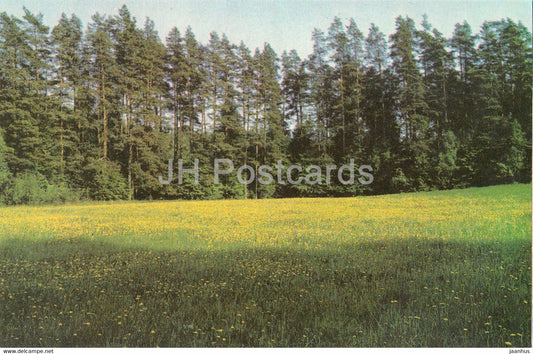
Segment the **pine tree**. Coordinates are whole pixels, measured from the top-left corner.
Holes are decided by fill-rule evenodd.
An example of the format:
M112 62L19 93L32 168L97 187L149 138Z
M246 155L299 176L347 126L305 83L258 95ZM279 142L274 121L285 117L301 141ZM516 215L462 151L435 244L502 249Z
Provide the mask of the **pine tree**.
M313 79L310 84L309 100L311 108L312 118L316 135L316 147L318 155L325 156L329 154L331 139L331 128L332 106L334 102L332 82L332 69L328 64L327 59L327 51L328 53L326 38L324 32L318 29L314 29L312 37L313 41L313 52L309 57L306 64L310 75Z
M424 99L425 93L422 77L417 66L415 55L415 28L413 20L408 17L404 18L400 16L396 20L396 32L391 35L391 48L392 68L396 77L396 95L398 118L400 123L403 149L404 172L410 180L411 188L425 188L428 181L427 173L429 165L429 148L428 137L429 121L426 115L427 105Z
M268 43L265 44L259 58L260 77L258 93L260 98L264 123L265 144L264 157L264 162L274 165L278 161L287 162L287 156L285 152L288 144L287 135L287 125L280 108L282 104L282 96L280 84L279 69L279 60L277 55ZM269 185L261 186L260 194L263 198L274 194L274 186Z
M351 62L350 61L348 37L345 31L342 21L337 17L335 17L328 30L327 44L330 54L333 69L332 74L333 96L331 99L334 103L331 112L331 124L333 131L331 132L336 142L332 152L337 158L341 158L346 152L347 109L348 93L346 79ZM355 26L356 36L360 34ZM351 68L358 72L359 67Z
M362 80L362 113L366 130L364 146L368 160L363 162L371 165L375 171L375 180L372 185L374 193L388 193L395 192L391 182L396 170L402 167L399 162L400 129L397 123L395 105L395 78L391 70L387 68L387 45L384 34L380 31L378 27L372 24L365 42L365 71Z
M160 198L163 188L156 177L166 172L166 157L168 152L167 148L170 142L169 135L163 130L166 125L163 115L163 95L167 89L164 84L164 61L166 54L166 49L160 41L152 21L147 18L143 30L139 32L135 46L136 54L132 61L133 67L138 76L135 77L138 90L134 103L136 107L133 124L131 128L133 154L132 169L134 192L133 197L144 199Z
M110 112L113 108L113 93L112 81L116 75L116 64L114 55L113 44L110 34L110 23L102 16L97 13L92 18L93 22L89 26L87 37L86 51L88 56L89 66L89 73L91 81L91 87L96 103L96 120L95 125L97 132L97 137L98 141L101 145L100 157L106 159L109 157L110 123Z
M242 41L237 49L238 63L238 70L237 89L240 94L240 109L242 113L242 126L244 130L244 144L243 148L244 152L244 164L249 165L251 156L253 162L253 152L254 146L251 142L250 129L250 125L253 113L253 104L256 93L254 89L254 64L251 52ZM248 186L244 185L243 187L244 193L244 198L248 198L249 193Z
M364 120L362 114L364 102L363 100L362 73L362 68L364 56L363 46L364 42L363 35L352 18L346 28L348 42L347 45L348 60L345 66L345 74L343 75L345 83L344 86L346 101L345 116L346 114L346 136L343 137L343 147L344 163L348 162L347 157L358 159L362 158L363 139L368 129L364 124Z
M283 77L281 83L285 106L285 116L295 125L294 129L296 133L301 126L305 118L304 109L306 105L308 92L308 76L305 69L305 64L300 58L295 50L291 50L288 54L285 51L282 56L282 67Z
M523 165L521 172L514 172L514 180L518 179L524 182L531 182L531 141L532 135L531 126L532 107L531 103L532 83L532 39L531 34L524 25L519 22L518 24L509 19L502 22L499 36L503 46L504 69L506 73L504 78L506 87L503 91L502 103L503 113L518 124L523 136L519 137L518 127L511 128L515 133L519 140L514 143L511 140L511 145L520 150L524 151L523 164L518 163L516 166ZM515 122L510 125L515 126Z
M82 58L81 47L83 32L80 20L73 14L70 19L63 13L58 23L51 32L51 43L55 59L54 67L55 75L54 84L55 88L54 92L56 101L55 114L54 140L58 145L60 160L59 173L60 179L67 175L69 181L75 181L76 185L81 185L81 176L79 176L79 166L82 162L83 157L80 148L82 137L81 128L84 124L80 109L80 92L82 76Z
M121 169L115 158L118 151L111 151L112 146L111 141L120 134L120 129L122 125L120 117L120 94L117 88L119 74L115 49L112 37L112 29L113 21L97 13L92 18L92 23L89 24L83 50L86 63L86 70L87 98L91 104L87 106L88 121L87 134L90 141L86 154L86 163L83 168L84 184L88 189L91 197L97 199L122 199L131 196L131 187L129 192L125 179L121 173Z
M391 96L390 91L387 95L387 91L384 72L385 68L387 48L384 34L380 31L378 27L372 24L365 42L365 74L363 80L363 98L364 122L367 130L366 139L366 145L368 149L377 149L381 147L387 149L391 147L393 137L397 136L396 130L393 126L394 121L390 116L390 109L387 105L387 99Z
M183 105L183 95L186 78L186 60L183 39L178 29L175 26L170 32L166 40L168 53L167 64L167 73L170 84L170 101L169 105L173 115L173 127L174 137L173 150L174 150L173 157L182 158L183 120L181 112Z
M519 123L510 110L508 100L513 101L512 88L507 86L507 81L512 77L513 65L508 64L505 45L510 43L501 37L507 24L503 21L497 22L486 22L481 26L479 52L481 61L475 77L477 84L475 88L477 106L479 111L475 131L475 137L473 141L473 153L475 157L474 174L474 184L479 185L488 185L498 183L508 183L518 179L524 166L526 150L526 139ZM509 96L508 90L512 90Z
M429 131L430 136L432 168L431 175L435 179L431 183L440 188L448 188L452 185L452 181L456 167L457 141L452 129L450 118L449 97L450 83L453 71L453 59L451 55L446 49L447 41L437 29L432 29L425 16L422 24L423 30L418 32L420 53L419 58L420 65L423 69L423 81L425 88L425 100L427 104L426 114L429 120L430 127Z
M223 64L222 53L222 46L220 38L216 32L211 32L207 52L208 64L208 72L209 92L208 96L210 101L209 108L211 116L212 127L213 127L212 131L215 132L217 128L217 123L219 115L219 106L221 97L223 97L222 90L223 81L222 76ZM217 134L213 134L213 139L216 139Z
M475 107L472 96L472 76L475 71L475 66L478 62L477 53L475 46L475 39L473 35L469 24L465 21L461 24L456 24L454 33L450 43L452 50L454 56L459 69L459 76L455 83L451 82L453 86L451 92L456 93L450 96L450 106L452 107L451 116L453 118L451 122L453 130L460 140L465 143L470 140L473 128L472 122L474 118L472 109Z
M30 88L37 94L46 94L49 87L48 81L51 67L49 60L50 56L49 39L49 27L44 25L42 14L35 15L24 7L24 13L22 25L25 32L28 46L27 57L31 83Z
M385 36L374 23L372 23L367 37L365 41L365 59L366 67L373 68L375 72L379 75L384 71L387 65L387 49Z
M37 113L41 112L37 106L40 95L36 90L39 84L33 82L36 70L31 67L30 63L36 66L33 50L30 46L27 31L22 27L23 23L20 19L8 15L4 12L0 14L0 60L4 63L0 67L0 127L3 131L6 147L13 149L11 154L6 155L6 162L11 172L16 175L28 171L38 171L43 169L42 165L44 153L41 146L41 133L39 129L40 123L37 114L30 114L32 110L37 109Z

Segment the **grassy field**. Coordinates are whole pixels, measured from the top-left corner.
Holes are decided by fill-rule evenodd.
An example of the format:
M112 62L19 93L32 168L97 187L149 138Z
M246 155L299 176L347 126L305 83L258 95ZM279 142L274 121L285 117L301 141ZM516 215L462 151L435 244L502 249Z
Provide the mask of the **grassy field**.
M304 199L180 202L133 202L41 207L20 207L0 208L0 347L141 346L160 347L223 346L299 347L312 346L361 347L416 346L475 347L531 347L531 185L512 185L462 190L340 199Z

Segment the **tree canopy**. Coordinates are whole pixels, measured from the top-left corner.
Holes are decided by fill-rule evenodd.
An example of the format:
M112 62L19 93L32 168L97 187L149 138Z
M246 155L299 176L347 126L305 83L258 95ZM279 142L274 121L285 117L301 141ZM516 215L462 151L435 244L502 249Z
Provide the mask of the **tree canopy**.
M191 29L172 29L163 42L149 18L141 26L124 5L114 17L95 13L85 29L77 16L63 14L55 26L47 28L41 15L24 8L24 16L19 18L3 12L0 18L0 204L55 202L76 199L174 199L255 198L309 196L346 196L450 188L531 181L531 121L532 63L531 34L525 26L510 19L484 23L476 35L466 21L456 25L452 38L446 38L424 17L418 27L410 17L396 17L395 29L388 39L374 23L364 35L354 20L333 19L328 29L315 29L311 35L314 51L304 59L294 50L277 54L267 42L262 48L250 49L245 43L233 44L225 35L212 32L208 43L199 43ZM218 158L231 159L235 165L251 165L245 176L258 175L258 166L283 164L282 174L291 163L303 167L348 164L371 165L375 182L367 185L335 182L329 184L241 183L235 175L222 176L220 185L213 182L213 161ZM168 159L181 160L183 168L191 168L198 159L201 165L198 185L191 174L185 175L183 183L160 184L157 176L166 176ZM172 167L177 176L178 163Z

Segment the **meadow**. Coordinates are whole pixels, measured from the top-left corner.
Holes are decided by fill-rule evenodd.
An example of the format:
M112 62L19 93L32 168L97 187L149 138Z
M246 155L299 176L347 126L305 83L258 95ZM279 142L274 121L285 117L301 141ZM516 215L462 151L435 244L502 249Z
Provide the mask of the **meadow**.
M505 186L353 198L256 200L125 202L48 206L0 207L0 347L200 347L522 347L531 346L531 185L514 184Z

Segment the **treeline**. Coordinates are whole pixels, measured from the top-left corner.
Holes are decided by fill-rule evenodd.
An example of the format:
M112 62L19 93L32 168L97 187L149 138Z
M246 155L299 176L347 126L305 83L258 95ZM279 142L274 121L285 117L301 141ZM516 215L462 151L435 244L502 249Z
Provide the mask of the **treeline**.
M252 52L244 43L235 44L213 31L207 44L198 43L190 27L183 33L174 27L163 44L149 18L141 28L124 5L115 16L94 15L85 30L77 17L63 15L52 29L44 25L42 17L25 9L23 18L0 13L0 201L8 204L52 202L81 199L252 198L306 196L343 196L476 186L531 180L531 118L532 66L531 35L526 27L509 19L484 23L476 35L467 22L457 24L451 40L445 37L424 18L418 28L411 18L398 16L394 33L388 38L373 24L365 36L351 18L346 24L336 17L327 30L315 29L312 35L313 53L302 59L295 50L277 55L268 43ZM221 184L213 184L213 161L217 158L231 159L237 165L297 165L339 166L353 159L357 165L372 165L374 181L371 185L315 184L240 184L234 176L224 176ZM161 185L157 176L167 176L167 161L182 159L187 169L198 158L201 164L199 185L188 173L183 184Z

